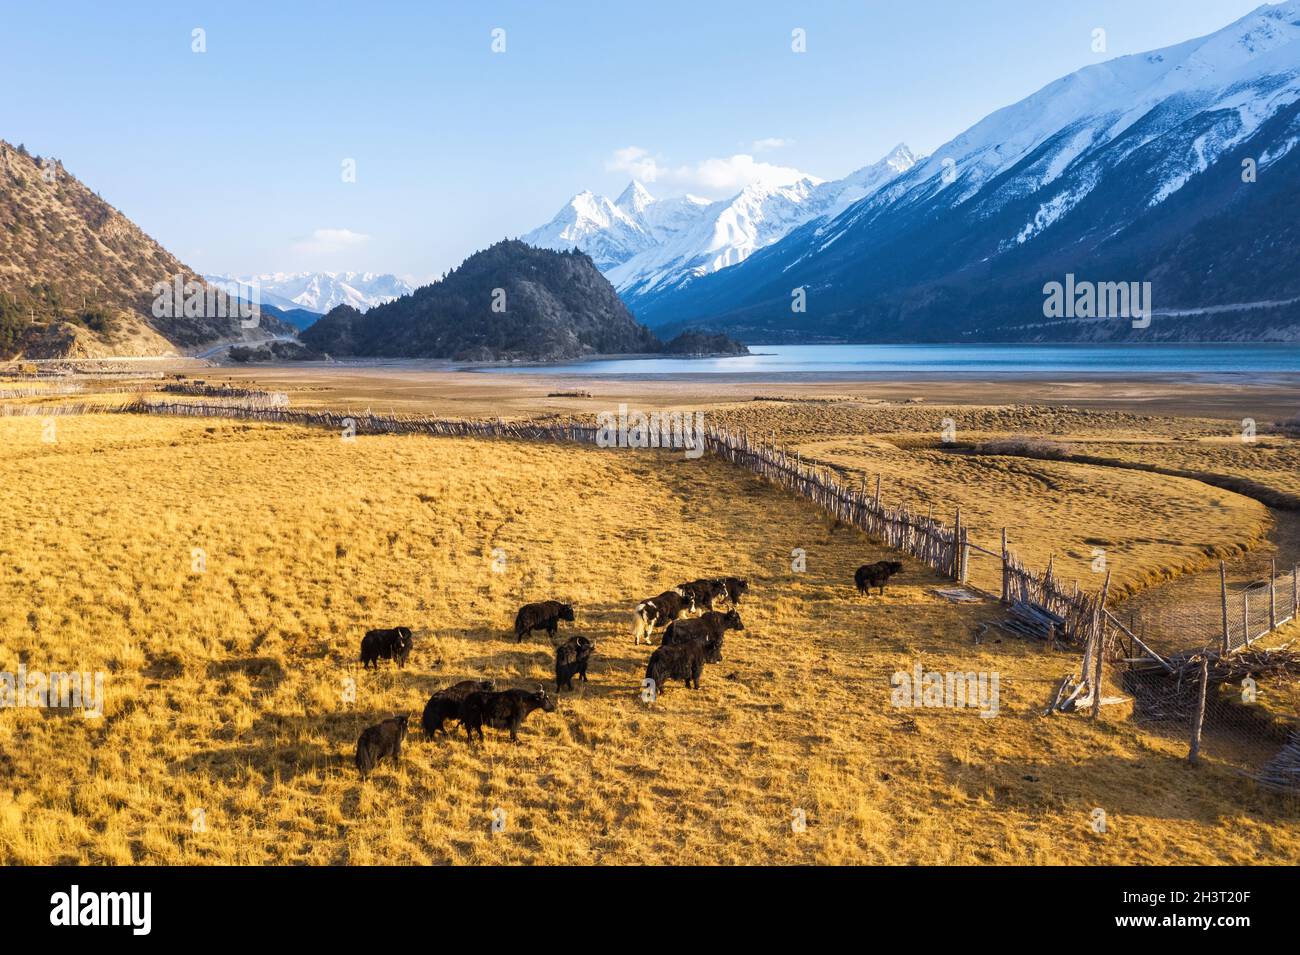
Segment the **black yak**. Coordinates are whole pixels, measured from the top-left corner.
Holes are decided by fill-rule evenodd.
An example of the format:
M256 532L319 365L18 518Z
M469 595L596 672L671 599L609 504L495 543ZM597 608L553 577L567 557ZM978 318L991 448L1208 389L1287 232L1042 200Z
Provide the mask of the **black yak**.
M726 588L720 579L699 579L679 585L676 590L692 599L695 609L712 610L714 601L726 595Z
M720 641L722 634L728 630L744 631L744 627L738 611L733 609L726 612L708 611L699 618L678 620L668 626L661 641L664 646L709 638Z
M410 653L413 642L412 631L406 627L398 627L390 629L376 629L368 631L363 638L361 645L360 659L364 668L377 667L380 659L394 659L399 667L404 667Z
M515 622L515 636L518 643L534 630L545 629L549 637L554 639L560 621L575 621L573 606L552 600L539 602L527 604L518 611Z
M597 648L587 637L578 634L556 648L555 670L557 695L564 688L573 690L572 680L574 675L580 676L583 682L587 682L587 669L590 658Z
M479 691L468 694L462 703L459 714L460 721L471 741L476 731L480 740L483 739L483 725L509 730L511 742L518 742L517 734L520 725L526 716L538 707L545 712L552 712L557 708L554 699L548 696L540 684L535 692L519 689L512 689L501 691Z
M746 580L741 578L728 576L719 579L725 591L726 597L733 606L738 605L742 596L748 591L748 584Z
M696 607L693 597L685 595L679 587L648 599L636 605L632 613L635 644L639 645L644 635L648 644L655 629L670 624L688 610L694 612Z
M464 698L471 692L495 690L494 680L464 680L436 692L428 700L422 716L422 725L426 736L432 738L440 729L447 735L444 725L446 720L457 717Z
M883 595L886 582L893 576L904 570L901 562L893 561L880 561L859 567L855 574L855 582L859 593L869 594L871 586L879 587L879 592Z
M670 644L658 647L652 654L646 669L645 678L653 682L656 693L662 693L669 678L683 680L687 687L699 688L699 677L706 662L715 663L721 660L722 638L710 635L704 639Z
M388 757L396 764L400 757L401 744L407 733L408 715L399 715L367 728L361 734L358 740L355 759L356 765L363 779L368 775L383 758Z

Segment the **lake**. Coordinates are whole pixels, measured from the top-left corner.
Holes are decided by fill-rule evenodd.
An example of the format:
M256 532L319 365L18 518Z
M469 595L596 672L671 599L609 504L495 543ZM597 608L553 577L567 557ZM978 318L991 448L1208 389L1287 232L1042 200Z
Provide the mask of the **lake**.
M1143 374L1181 374L1300 373L1300 345L1175 344L1143 345L754 345L750 356L705 359L645 358L590 360L548 365L489 366L478 369L487 372L586 376L735 374L756 375L795 373L802 375L883 374L898 373L1039 375L1045 373Z

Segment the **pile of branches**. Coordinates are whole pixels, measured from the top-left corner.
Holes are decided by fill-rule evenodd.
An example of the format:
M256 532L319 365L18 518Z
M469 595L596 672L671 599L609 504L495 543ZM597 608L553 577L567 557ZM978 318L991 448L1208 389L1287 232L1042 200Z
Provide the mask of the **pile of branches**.
M1027 601L1012 601L1008 612L1009 616L997 624L1000 628L1014 635L1034 640L1055 640L1058 635L1064 632L1065 618L1050 611L1039 604Z
M1208 661L1208 679L1211 685L1225 683L1238 684L1248 676L1256 679L1266 676L1300 676L1300 651L1294 650L1288 645L1271 649L1254 646L1242 647L1225 655L1211 649L1189 651L1169 657L1166 661L1172 669L1169 677L1182 683L1198 681L1202 658Z
M1288 645L1276 648L1245 647L1223 654L1213 649L1190 650L1168 657L1163 665L1156 661L1132 663L1125 669L1123 680L1126 691L1132 693L1137 703L1137 711L1143 718L1159 721L1184 721L1190 719L1197 707L1202 660L1207 664L1207 683L1210 688L1224 684L1238 685L1248 677L1258 680L1265 677L1300 677L1300 654Z
M1296 732L1291 738L1268 763L1264 765L1256 776L1259 781L1267 785L1290 790L1300 789L1300 732Z

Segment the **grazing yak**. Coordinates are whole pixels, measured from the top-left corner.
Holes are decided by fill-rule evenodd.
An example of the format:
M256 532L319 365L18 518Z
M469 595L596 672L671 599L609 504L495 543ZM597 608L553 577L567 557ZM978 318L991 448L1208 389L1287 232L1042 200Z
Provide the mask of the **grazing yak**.
M526 716L538 707L545 712L553 712L556 708L555 702L539 683L535 693L520 688L501 691L479 691L468 694L463 701L459 713L459 718L466 731L468 739L472 741L475 730L482 741L484 724L499 729L509 729L511 742L518 742L517 734L520 725Z
M574 675L580 676L583 682L587 682L587 670L590 657L598 648L587 638L578 634L556 648L555 669L557 695L564 687L573 691L572 679Z
M644 635L648 644L655 629L669 625L687 611L693 612L697 609L693 597L686 595L680 587L648 599L636 605L632 613L635 644L639 645Z
M678 590L692 597L697 608L705 610L713 610L715 601L724 598L734 606L740 602L740 597L749 590L747 580L729 575L728 577L700 579L681 585Z
M676 590L691 599L696 610L712 610L714 601L726 595L726 589L721 580L717 579L699 579L679 585Z
M855 574L855 582L859 593L869 594L871 587L879 587L879 592L883 595L886 582L894 575L900 573L903 569L902 563L895 561L880 561L859 567Z
M719 579L725 591L725 595L733 607L739 604L741 597L748 591L748 585L746 580L736 577L724 577Z
M714 611L707 611L699 618L677 620L668 626L661 641L664 646L707 639L720 641L723 633L731 629L743 631L744 627L738 612L733 608L725 613Z
M699 678L705 663L715 663L721 660L722 637L709 635L703 639L665 645L658 648L652 653L646 669L645 678L652 681L656 692L662 694L669 679L678 679L684 681L687 687L699 688Z
M356 765L363 779L368 775L383 758L390 757L395 765L400 757L401 744L407 733L408 715L399 715L367 728L361 734L358 740L355 759Z
M545 629L549 637L554 639L560 621L574 622L575 617L572 605L552 600L525 604L517 613L514 630L517 642L521 642L524 637L530 635L534 630Z
M471 692L490 691L495 690L495 682L491 680L464 680L436 692L428 700L422 716L422 726L427 737L432 738L439 730L448 735L444 725L445 721L457 717L464 698Z
M397 627L390 629L376 629L368 631L361 642L360 660L364 668L377 667L380 659L394 659L399 667L404 667L411 651L413 640L412 631L406 627Z

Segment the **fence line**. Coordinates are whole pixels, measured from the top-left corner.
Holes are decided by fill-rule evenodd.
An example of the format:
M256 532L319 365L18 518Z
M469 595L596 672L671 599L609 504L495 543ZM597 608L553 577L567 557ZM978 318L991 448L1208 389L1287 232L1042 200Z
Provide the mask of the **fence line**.
M1077 588L1068 590L1055 578L1051 562L1043 573L1032 572L1007 548L1005 530L1000 553L973 544L957 507L952 525L911 511L906 505L892 507L881 503L879 480L871 493L864 484L853 488L827 467L805 463L799 453L792 454L771 442L756 442L746 433L711 426L703 432L703 450L749 471L820 506L837 519L926 564L940 574L965 584L971 549L1001 557L1003 564L1002 600L1007 603L1027 602L1039 605L1060 619L1058 639L1080 645L1090 645L1095 633L1103 630L1098 597ZM597 425L577 422L507 422L501 419L455 420L429 416L341 412L325 410L295 410L258 401L244 404L138 400L113 410L132 413L209 417L230 417L311 426L363 434L404 434L570 442L599 446L601 430Z

